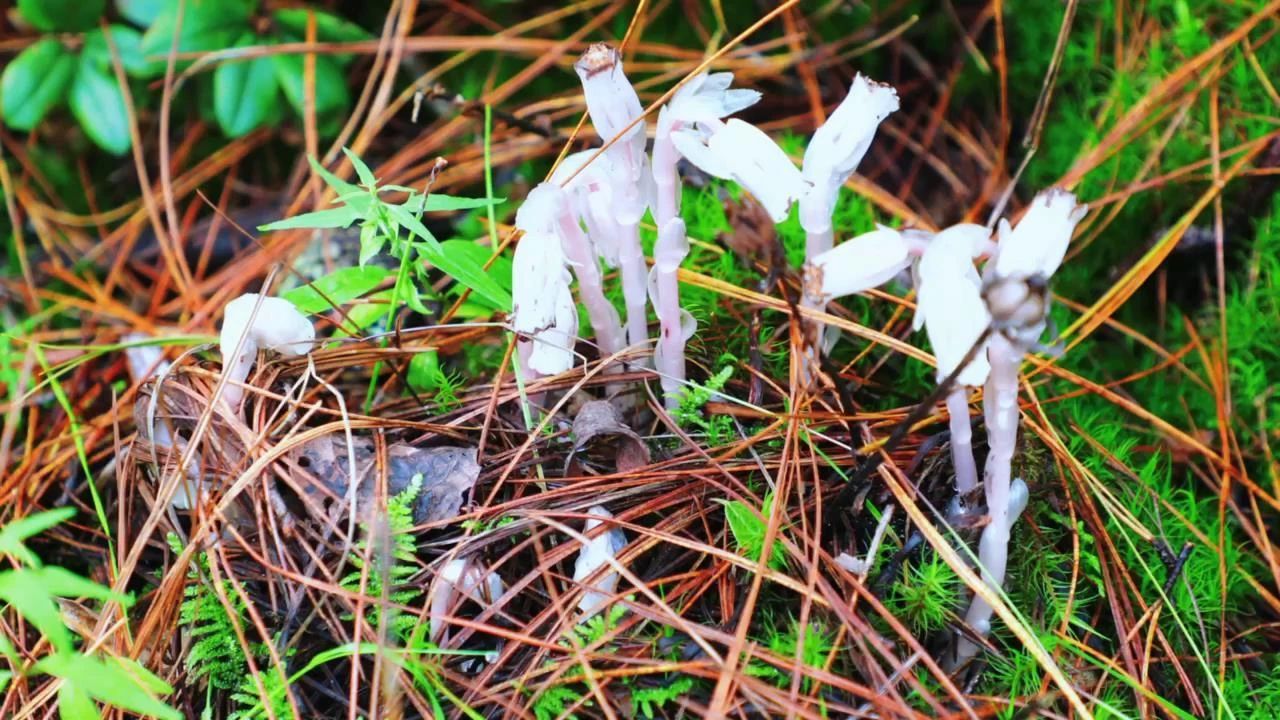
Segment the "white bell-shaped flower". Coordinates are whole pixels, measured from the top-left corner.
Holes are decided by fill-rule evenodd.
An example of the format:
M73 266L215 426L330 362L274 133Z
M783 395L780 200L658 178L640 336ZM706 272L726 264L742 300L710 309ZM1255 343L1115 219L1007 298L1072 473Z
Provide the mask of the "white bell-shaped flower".
M446 625L444 618L449 616L451 610L464 600L471 600L486 608L505 594L505 584L496 573L488 571L472 558L455 558L441 568L428 594L431 613L431 638L436 643L442 639Z
M805 187L801 174L784 151L765 133L749 123L734 118L711 130L708 138L701 133L684 130L672 133L672 142L683 156L705 172L717 177L735 181L751 193L777 223L786 219L792 202L803 194Z
M591 536L595 530L601 526L604 520L612 519L613 515L601 506L592 506L587 515L594 516L586 521L584 533L589 539L576 558L573 579L577 583L587 583L589 589L585 591L577 607L582 614L580 621L585 620L598 613L615 593L619 578L618 572L611 570L605 571L597 576L597 572L610 565L610 561L627 545L626 536L620 528L612 528ZM597 579L591 580L594 574Z
M243 389L240 385L247 377L259 349L271 350L285 356L300 356L310 352L315 339L315 330L311 322L291 303L283 298L263 297L255 293L247 293L226 304L220 337L223 371L228 380L222 397L234 408L243 396Z
M1073 193L1057 188L1051 188L1038 194L1016 226L1011 227L1007 220L1002 219L999 226L999 240L993 268L996 277L1027 277L1039 275L1047 279L1054 274L1063 261L1075 227L1088 211L1087 205L1079 205Z
M805 291L824 300L858 293L881 285L894 277L911 263L911 244L900 231L878 225L876 230L855 237L814 258L806 268Z
M803 177L811 186L801 204L801 221L807 232L820 233L831 230L831 219L839 190L854 172L870 145L881 122L900 107L896 90L890 86L872 81L859 73L855 78L847 95L823 125L816 130L806 150L803 165Z
M918 273L916 327L924 325L938 363L937 376L940 381L950 375L959 365L990 323L990 315L981 295L981 281L972 260L985 244L986 228L976 225L959 225L936 234L926 248L919 263ZM979 349L957 377L957 383L967 386L978 386L984 383L990 371L985 349Z
M550 183L543 183L530 192L526 200L517 212L516 226L525 233L515 251L513 267L513 329L532 338L533 348L528 360L530 368L542 374L553 375L570 369L574 363L573 349L577 338L578 321L576 307L570 288L571 279L557 226L565 198L560 188Z

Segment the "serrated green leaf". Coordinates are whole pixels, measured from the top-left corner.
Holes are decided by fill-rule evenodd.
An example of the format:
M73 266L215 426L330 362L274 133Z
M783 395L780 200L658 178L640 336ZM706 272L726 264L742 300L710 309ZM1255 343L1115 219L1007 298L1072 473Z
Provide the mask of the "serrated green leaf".
M45 38L29 46L8 64L0 77L0 113L9 127L21 131L29 131L35 128L48 112L59 104L65 97L76 71L76 59L55 39Z
M366 188L372 190L377 187L377 182L376 178L371 170L361 158L347 147L343 147L342 150L351 163L362 185Z
M347 228L354 222L361 219L361 215L349 205L342 206L306 213L259 226L258 231L265 232L298 229L334 229Z
M414 212L443 212L468 210L487 207L505 202L505 198L495 198L491 200L484 198L470 198L456 197L443 194L430 194L425 197L425 204L422 195L416 195L404 206Z
M125 98L114 76L94 67L91 62L81 62L72 84L68 99L70 108L88 137L101 148L117 156L125 154L131 146L131 141Z
M308 313L326 312L336 306L344 305L374 289L392 274L385 268L373 265L364 267L353 267L341 268L310 283L284 293L283 297L295 305L301 312Z
M18 0L17 7L19 14L34 27L45 32L81 32L93 27L105 10L105 0Z
M346 78L339 65L333 58L325 56L315 56L315 112L317 117L342 111L347 107L349 96ZM305 59L303 55L274 55L272 59L276 69L277 80L287 100L300 117L305 113L306 92Z
M161 681L135 663L127 668L112 660L106 661L72 652L59 652L41 659L34 667L35 671L49 674L72 682L81 690L96 700L130 712L170 720L181 720L182 714L153 696L147 689Z
M108 27L110 38L120 58L121 65L130 76L146 76L151 68L141 48L142 36L137 30L123 25L116 24ZM106 34L98 27L84 35L84 46L81 53L82 63L88 63L109 76L113 74L111 51L106 40Z
M240 137L267 123L279 101L279 85L276 77L274 61L268 55L240 61L229 61L220 65L213 74L213 86L214 114L224 133L230 137ZM256 38L247 34L237 43L237 47L244 47L256 44Z

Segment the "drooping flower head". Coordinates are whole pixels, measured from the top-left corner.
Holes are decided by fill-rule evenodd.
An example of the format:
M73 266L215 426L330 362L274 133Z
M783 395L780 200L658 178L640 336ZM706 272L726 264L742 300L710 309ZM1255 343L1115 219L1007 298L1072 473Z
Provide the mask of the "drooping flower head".
M751 124L732 118L722 124L714 125L705 132L683 130L672 133L672 141L677 149L685 158L705 172L722 179L733 180L750 192L768 212L775 222L782 222L788 215L791 203L803 194L806 186L800 172L787 155L768 135Z
M528 361L532 369L545 375L553 375L570 369L574 363L573 349L577 338L577 311L570 288L571 276L567 267L558 227L559 218L565 203L564 192L553 183L543 183L533 189L517 212L516 225L524 234L515 251L513 271L513 329L533 338L533 349Z
M597 132L605 143L618 136L614 147L623 148L628 158L627 166L638 164L638 157L644 153L645 139L644 122L637 123L623 134L624 129L642 115L643 108L635 90L623 71L622 59L617 50L603 43L597 43L590 46L573 67L582 81L589 116Z
M924 250L918 269L916 328L925 327L938 362L937 375L939 381L950 375L959 365L990 323L990 316L981 294L981 282L972 260L985 249L989 233L984 226L965 224L949 228L935 235ZM979 348L957 378L957 382L968 387L984 384L990 370L985 350Z
M910 264L912 244L900 231L878 225L876 230L855 237L814 258L806 267L805 293L824 300L858 293L876 287L893 278Z
M806 150L803 165L803 176L810 186L809 194L801 202L801 221L807 232L826 232L830 230L832 213L835 206L839 190L854 172L870 145L881 122L900 107L896 90L890 86L872 81L859 73L855 78L847 95L823 125L816 130Z
M1087 212L1088 206L1078 204L1074 194L1058 188L1051 188L1038 194L1016 226L1012 226L1005 218L1000 221L998 232L999 242L993 269L996 275L1003 277L1029 277L1038 274L1047 279L1054 274L1062 262L1075 227Z

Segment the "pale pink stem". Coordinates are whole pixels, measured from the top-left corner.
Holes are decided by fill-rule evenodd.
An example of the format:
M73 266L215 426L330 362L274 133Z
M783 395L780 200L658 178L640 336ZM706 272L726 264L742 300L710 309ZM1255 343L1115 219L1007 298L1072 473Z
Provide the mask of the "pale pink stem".
M647 267L640 240L638 223L621 224L622 234L620 240L618 263L620 272L627 315L626 322L628 344L635 348L644 348L648 345L647 294Z
M574 219L563 214L559 221L564 240L564 251L579 282L580 296L594 330L602 357L608 357L621 351L626 345L617 311L604 294L601 275L594 249L589 238Z
M689 251L685 223L679 219L680 191L677 169L679 156L670 140L669 132L662 132L661 126L653 148L653 172L656 188L655 218L659 233L654 253L655 258L654 281L657 292L653 302L660 325L660 330L655 365L661 374L661 382L667 408L678 406L680 394L686 375L685 342L679 296L678 269Z
M946 401L949 417L953 463L956 476L956 486L957 494L962 501L977 486L977 473L972 444L972 432L968 400L968 388L958 384L949 393Z
M1011 464L1016 444L1019 417L1018 398L1018 375L1023 353L1000 333L992 335L988 349L991 371L986 383L984 395L984 411L989 447L984 479L989 521L982 534L978 554L984 582L995 592L999 592L1003 584L1007 562L1010 527L1021 507L1011 501ZM984 635L989 632L993 608L979 596L975 596L966 614L966 623L978 633ZM961 637L957 650L957 662L962 662L977 653L978 645ZM1021 504L1026 504L1024 495Z

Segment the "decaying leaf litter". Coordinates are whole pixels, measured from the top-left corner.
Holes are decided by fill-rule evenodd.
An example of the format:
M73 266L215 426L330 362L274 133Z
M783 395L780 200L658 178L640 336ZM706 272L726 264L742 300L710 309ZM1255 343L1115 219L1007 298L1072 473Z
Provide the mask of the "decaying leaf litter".
M976 343L1003 343L991 360L1004 374L983 396L1002 405L1005 419L1070 469L1072 462L1017 375L1022 354L1042 350L1045 282L1062 259L995 254L990 245L1045 220L1063 196L1028 192L996 235L972 231L945 263L928 261L958 217L941 211L926 220L858 177L853 183L908 226L837 234L834 251L821 240L831 229L805 209L804 177L782 149L746 169L731 167L760 136L719 116L673 144L705 172L743 185L771 215L799 200L810 271L785 267L777 253L749 252L769 283L737 288L680 264L690 245L679 217L652 229L632 213L609 218L635 248L651 230L658 241L649 259L623 248L603 253L596 279L581 272L597 255L566 256L537 286L555 292L523 294L520 249L573 230L554 217L567 199L550 198L546 212L491 229L490 240L518 247L509 290L470 275L478 257L442 260L431 284L466 286L489 302L515 295L514 319L495 312L479 322L464 297L431 307L409 293L401 269L442 248L414 240L416 214L378 217L409 236L388 261L382 325L338 336L359 295L286 334L226 334L234 303L263 312L273 263L315 241L316 234L287 228L186 288L175 278L166 302L199 317L187 326L148 322L143 338L222 328L223 362L201 348L133 362L134 380L93 426L84 469L113 497L119 565L99 578L120 590L138 591L137 573L162 569L142 600L151 609L126 638L115 635L106 611L82 625L85 637L109 637L114 652L151 659L149 667L181 685L180 666L171 663L176 604L188 582L223 582L249 607L242 640L277 644L257 672L296 671L321 648L369 641L362 662L321 666L301 677L288 702L300 708L428 708L451 687L450 712L532 713L555 688L572 688L579 715L624 711L640 692L685 674L702 683L672 701L666 712L817 715L823 711L907 717L910 707L977 713L970 694L984 669L963 661L1001 649L985 644L993 610L1010 631L1003 641L1034 647L1049 701L1088 715L1094 706L1074 664L1029 631L1021 609L1000 595L992 528L1005 544L1031 493L1047 489L1006 473L1002 486L978 499L960 467L992 430L992 422L956 422L970 412L963 388L993 381L969 376ZM865 326L842 308L820 314L830 297L868 290L900 275L915 266L920 314L940 359L938 376L950 415L932 409L894 445L878 446L914 409L867 410L857 377L820 356L831 337L867 347L887 364L895 354L931 361L902 328ZM693 408L681 408L684 342L690 343L697 384L719 360L658 286L674 277L752 312L788 312L792 377L770 377L749 361ZM885 605L886 585L922 546L944 559L977 596L964 623L958 608L943 631L917 638ZM502 359L492 377L471 379L450 404L404 392L412 358L429 351L446 358L475 343L491 345ZM384 187L435 193L476 180L486 165L464 148L444 173L413 177L442 140L436 136L369 170ZM605 184L645 166L643 137L621 121L579 156L580 170L615 153L613 171L585 181ZM816 663L804 661L805 629L789 649L756 640L764 616L782 613L795 622L837 628L834 648ZM432 590L406 603L394 600L392 533L382 517L400 501L414 525L411 585ZM394 650L387 617L412 617L445 652L425 665L439 684L423 681ZM562 147L498 123L490 151L494 167L532 150L550 157ZM941 343L928 323L956 331L953 300L963 288L994 316ZM727 409L732 440L712 446L673 415ZM1072 196L1061 213L1063 250L1082 214ZM106 294L101 316L133 319L138 313ZM358 587L342 587L351 552L364 556ZM643 348L652 329L673 342L662 359ZM552 305L522 326L521 296ZM885 461L857 487L845 480L873 458ZM995 580L980 581L962 541L968 541ZM1014 454L1013 433L1001 433L986 453ZM604 219L583 214L571 224L589 238ZM602 51L592 46L579 62L579 74L591 75ZM360 159L330 153L335 180ZM208 557L208 578L185 571L197 553ZM939 304L928 297L931 276L950 289ZM936 274L929 266L955 267L963 255L964 278ZM838 104L848 86L832 80L824 99ZM576 299L596 337L579 336ZM374 144L372 124L353 137L352 147ZM648 293L656 322L635 322ZM902 247L871 263L859 243L877 253L898 242ZM1055 373L1049 354L1022 368ZM875 555L887 534L897 550L877 563ZM929 441L948 417L951 444ZM1032 453L1003 461L1027 474ZM909 310L912 295L876 294ZM227 368L257 359L254 369L233 378ZM64 462L75 455L54 444L43 450ZM734 82L752 81L751 63L741 63ZM623 286L623 303L603 294L607 284ZM980 279L970 257L992 255ZM728 521L729 503L740 509L741 532ZM297 209L326 207L300 192ZM179 538L172 556L162 540L167 532ZM957 441L972 424L973 449ZM84 496L67 482L66 500ZM367 677L399 678L373 687ZM698 328L712 339L725 328Z

